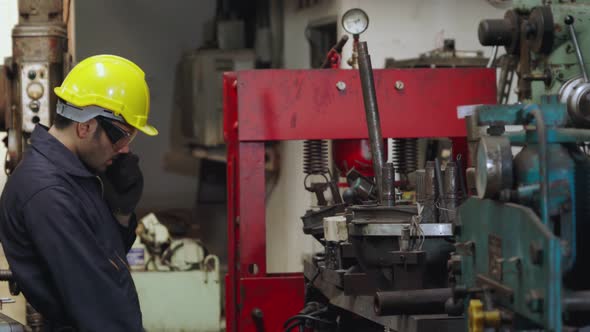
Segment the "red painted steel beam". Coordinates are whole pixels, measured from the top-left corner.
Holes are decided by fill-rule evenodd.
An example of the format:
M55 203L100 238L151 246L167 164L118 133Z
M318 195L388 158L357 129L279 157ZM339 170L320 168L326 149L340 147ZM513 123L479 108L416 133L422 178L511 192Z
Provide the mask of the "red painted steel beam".
M238 203L239 184L237 180L237 170L236 170L238 138L237 131L237 90L234 85L236 81L236 77L235 73L225 73L223 83L224 87L223 91L224 113L224 138L226 142L227 150L227 214L228 236L228 274L225 279L225 305L226 327L227 331L233 332L237 331L238 327L237 297L239 286L237 255L237 249L239 241L237 224L239 209Z
M304 278L300 273L286 276L268 276L260 278L245 278L241 280L242 288L242 295L246 300L241 308L239 317L240 327L239 331L257 332L260 331L284 331L283 324L291 317L296 314L303 308L304 302ZM260 312L263 315L258 320L252 315L256 312Z
M322 69L318 70L267 70L241 71L237 73L237 87L239 110L238 116L240 141L367 138L368 134L365 117L359 74L357 70ZM393 138L418 137L460 137L466 135L465 122L457 119L456 109L458 105L495 103L495 69L462 68L458 69L387 69L374 71L375 86L381 121L383 137ZM338 82L343 82L347 88L340 90L336 86ZM399 91L395 86L399 80L405 87Z

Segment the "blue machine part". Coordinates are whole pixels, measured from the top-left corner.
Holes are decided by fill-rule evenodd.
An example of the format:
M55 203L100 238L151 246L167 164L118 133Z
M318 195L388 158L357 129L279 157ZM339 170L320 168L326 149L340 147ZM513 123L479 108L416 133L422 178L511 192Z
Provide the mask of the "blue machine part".
M496 304L517 313L527 320L554 331L561 331L561 262L562 252L560 241L547 226L543 224L533 210L525 206L486 199L470 198L459 208L460 222L460 230L459 243L465 244L462 254L460 284L472 288L486 288L493 293ZM515 325L526 325L526 321L516 317Z
M577 144L590 138L590 131L559 127L569 123L565 105L557 103L555 98L545 98L543 104L500 105L492 107L482 106L476 112L479 125L523 125L526 130L522 133L510 135L509 140L525 147L515 156L498 153L499 147L485 145L503 145L507 141L500 139L482 139L478 148L477 178L500 182L487 185L495 190L467 200L458 210L459 219L457 241L458 253L462 255L461 271L456 284L478 292L484 291L492 294L494 304L514 314L512 326L518 329L537 328L541 327L549 331L562 331L564 293L585 289L587 273L583 272L588 258L586 247L580 240L581 234L577 228L580 222L585 232L589 230L585 222L590 215L590 161ZM492 177L497 170L502 170L502 177ZM487 172L487 176L478 173Z
M590 232L590 162L587 148L590 141L590 86L588 53L590 42L590 0L565 1L515 0L503 19L484 20L480 24L477 35L484 46L504 47L518 74L517 90L519 103L511 105L487 105L478 107L470 120L473 127L489 126L487 137L472 130L469 136L479 139L475 175L478 198L471 198L459 207L456 242L457 252L451 259L457 296L476 301L466 301L470 332L478 332L490 327L504 326L517 331L529 330L562 331L590 325L590 242L585 239ZM503 69L498 100L504 103L511 86L508 71ZM523 125L523 132L504 134L506 125ZM523 149L513 158L511 151L515 145Z

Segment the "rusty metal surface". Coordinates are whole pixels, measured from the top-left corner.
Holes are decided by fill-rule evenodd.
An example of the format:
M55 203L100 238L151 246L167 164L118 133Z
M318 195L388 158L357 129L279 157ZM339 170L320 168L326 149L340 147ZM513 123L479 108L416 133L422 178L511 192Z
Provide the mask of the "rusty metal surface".
M272 70L242 71L237 73L237 82L239 110L239 140L246 141L312 139L337 139L368 138L368 132L364 116L363 99L358 70ZM467 68L463 69L392 69L374 70L375 86L381 121L383 137L394 138L437 137L464 137L466 133L464 120L457 120L456 106L463 105L495 103L495 71L491 69ZM342 91L335 86L339 82L344 82L346 86ZM403 89L399 90L395 87L397 81L403 82Z
M499 236L492 234L488 234L488 272L491 277L498 281L502 281L502 259L502 240Z
M53 22L61 22L63 14L63 0L45 0L41 1L37 0L19 0L18 3L19 19L19 23L26 23L31 24L50 21Z
M63 65L65 53L67 49L67 35L66 26L63 21L63 10L64 4L62 0L49 0L45 1L31 0L18 0L19 21L12 31L12 64L11 69L14 75L11 79L10 88L11 101L9 107L0 105L0 111L4 111L5 124L3 129L8 130L8 156L5 167L5 172L10 173L21 159L27 136L38 122L48 126L52 123L57 97L52 93L52 88L60 84L63 78L64 70ZM28 97L27 88L33 84L37 86L41 85L44 92L39 97Z
M13 57L17 63L29 61L45 61L51 63L63 63L63 53L66 48L67 38L65 26L49 26L19 27L17 26L13 31Z
M8 68L4 65L0 65L0 130L6 130L7 115L11 112L9 112L11 103L11 82L8 76Z

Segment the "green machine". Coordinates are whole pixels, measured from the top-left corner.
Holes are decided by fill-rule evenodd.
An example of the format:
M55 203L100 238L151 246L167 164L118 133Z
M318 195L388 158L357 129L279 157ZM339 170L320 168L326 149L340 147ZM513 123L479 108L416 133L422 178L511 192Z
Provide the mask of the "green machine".
M589 65L583 58L590 59L590 0L532 1L514 0L512 9L508 10L503 19L485 20L480 23L478 34L481 43L486 46L504 47L508 56L515 60L518 79L518 103L509 105L485 105L477 107L468 119L469 136L476 136L482 127L487 127L486 134L481 135L472 162L475 167L473 179L476 194L459 207L456 228L456 249L449 262L450 273L454 286L454 299L465 304L469 331L577 331L590 324L590 239L585 238L590 232L590 161L586 144L590 141L590 82L587 72ZM505 133L505 125L523 126L522 132Z

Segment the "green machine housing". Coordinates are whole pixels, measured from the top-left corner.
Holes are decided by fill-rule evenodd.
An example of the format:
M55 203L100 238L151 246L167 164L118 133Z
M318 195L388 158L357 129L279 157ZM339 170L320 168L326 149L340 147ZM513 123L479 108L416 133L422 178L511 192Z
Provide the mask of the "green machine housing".
M475 136L486 126L486 134L481 135L472 162L475 167L472 178L476 194L459 207L456 228L456 250L449 263L456 298L464 299L469 331L482 331L486 328L506 328L510 330L526 330L565 331L590 324L590 240L585 238L590 232L590 165L586 142L590 141L590 89L584 56L590 49L590 1L515 1L503 19L481 21L478 32L480 41L485 46L505 47L507 56L517 60L519 104L478 106L468 120L470 135ZM507 133L504 126L523 126L523 131Z

